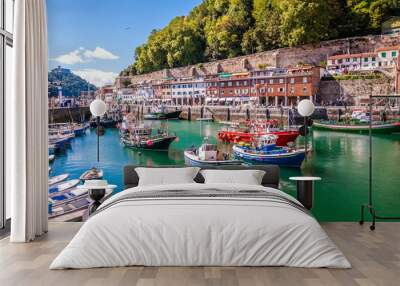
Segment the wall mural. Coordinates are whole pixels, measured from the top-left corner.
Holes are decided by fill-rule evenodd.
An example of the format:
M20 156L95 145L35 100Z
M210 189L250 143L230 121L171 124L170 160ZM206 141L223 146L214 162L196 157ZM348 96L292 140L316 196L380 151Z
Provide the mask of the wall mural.
M375 36L354 35L361 44L349 49L347 40L327 41L320 45L325 49L309 45L270 52L266 51L276 48L308 43L299 39L282 37L276 46L264 46L255 40L256 50L246 46L246 35L241 34L242 44L232 42L226 54L212 45L210 36L201 27L193 32L193 12L187 21L177 18L164 28L153 32L144 46L148 33L157 25L133 20L109 19L106 24L100 16L110 10L122 17L128 15L126 9L102 3L98 9L87 9L94 1L75 2L50 0L48 4L49 38L49 218L60 221L75 221L87 219L90 200L87 190L79 188L86 180L103 179L117 187L106 192L109 196L123 190L122 167L128 164L151 166L167 165L194 166L251 164L275 164L281 166L281 189L295 196L296 184L288 179L293 176L310 175L322 177L322 181L316 183L314 214L320 221L355 221L359 219L360 205L367 200L369 151L368 129L370 120L373 120L374 185L379 187L376 198L378 206L385 206L384 211L391 216L400 206L396 185L400 185L400 145L399 100L395 98L380 98L373 101L373 113L368 110L369 94L382 95L398 94L400 87L400 42L390 34ZM188 12L201 1L188 1L183 8L180 1L172 1L167 14L178 15ZM184 50L174 52L171 43L180 39L166 34L171 30L180 35L189 34L188 39L194 46L184 48L184 43L175 42ZM120 33L109 34L106 42L99 26L106 31L119 28ZM197 56L189 55L184 59L179 57L180 53L194 51ZM140 18L148 16L150 7L142 7L144 15L135 15ZM65 11L86 11L84 17ZM137 48L134 64L130 63L135 44ZM129 38L141 39L128 46ZM169 16L156 14L160 19L169 20ZM311 39L321 41L332 38ZM244 49L237 52L237 46ZM73 34L65 34L73 29Z

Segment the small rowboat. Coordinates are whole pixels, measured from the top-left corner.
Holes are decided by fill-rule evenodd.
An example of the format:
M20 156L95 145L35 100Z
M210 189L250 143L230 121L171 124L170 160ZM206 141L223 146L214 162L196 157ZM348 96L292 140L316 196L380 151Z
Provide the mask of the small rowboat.
M369 124L357 124L351 125L347 124L343 124L332 122L314 122L313 128L321 130L328 130L332 131L345 132L365 134L369 134ZM383 123L379 122L373 122L371 130L373 134L389 134L397 132L400 132L400 122Z
M78 179L73 179L75 180L70 180L63 183L57 184L59 185L54 185L49 188L49 193L53 193L60 192L70 189L74 187L80 183L80 180Z
M48 183L49 186L59 183L65 180L69 177L69 174L61 174L63 175L59 175L54 177L49 178Z
M223 158L218 158L219 153L216 145L205 142L196 150L195 148L189 149L184 151L185 164L189 166L217 166L236 165L240 165L243 163L238 160L231 160L227 154L223 154Z
M276 136L272 135L266 135L258 138L256 144L258 145L254 147L234 145L233 150L235 157L250 163L255 164L270 164L283 166L290 167L300 167L302 163L305 158L305 149L299 149L297 150L286 147L276 147Z
M85 172L80 176L80 180L84 180L82 181L89 180L95 180L102 179L104 171L102 170L94 167L89 170Z

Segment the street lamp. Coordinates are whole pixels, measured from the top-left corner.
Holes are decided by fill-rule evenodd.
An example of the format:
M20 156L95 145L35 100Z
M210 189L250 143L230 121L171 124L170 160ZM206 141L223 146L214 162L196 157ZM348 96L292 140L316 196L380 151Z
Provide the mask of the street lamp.
M93 116L96 117L97 139L97 162L99 162L99 148L100 124L100 118L106 113L107 109L105 102L99 99L95 99L90 105L90 111Z
M308 133L307 124L307 117L311 116L314 112L315 111L315 107L311 100L307 99L303 99L305 100L301 100L298 105L298 111L300 115L304 117L304 127L305 133L304 131L305 141L305 160L307 160L307 137Z

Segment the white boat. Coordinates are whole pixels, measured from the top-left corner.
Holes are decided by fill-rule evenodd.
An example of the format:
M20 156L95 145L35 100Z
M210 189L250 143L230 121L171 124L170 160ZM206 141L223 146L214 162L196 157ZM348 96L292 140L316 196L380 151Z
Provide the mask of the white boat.
M102 169L98 169L94 167L89 170L88 170L85 172L80 176L80 180L84 180L83 181L87 180L91 180L102 179L104 173Z
M198 149L192 148L184 151L185 164L191 166L211 166L234 165L240 165L243 163L238 160L233 160L229 159L229 155L224 153L220 159L218 148L217 150L217 145L213 144L209 144L207 138L206 138L204 143Z
M60 184L54 185L49 188L49 192L51 193L60 192L70 189L74 187L80 183L80 180L78 179L73 179L75 180L70 180Z
M51 155L49 155L49 162L51 162L55 159L55 155L53 154Z
M48 183L49 186L59 183L63 181L69 177L69 174L61 174L63 175L59 175L54 177L49 178Z

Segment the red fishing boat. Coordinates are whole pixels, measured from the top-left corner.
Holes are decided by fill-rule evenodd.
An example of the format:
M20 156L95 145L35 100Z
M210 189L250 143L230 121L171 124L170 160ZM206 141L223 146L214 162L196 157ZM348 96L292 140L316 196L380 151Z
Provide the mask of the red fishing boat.
M259 122L252 122L247 124L243 127L235 127L223 129L218 132L218 136L221 141L231 143L246 142L248 143L253 141L255 137L259 137L264 135L273 134L278 137L276 143L277 146L286 146L290 142L294 142L297 138L299 136L299 132L296 130L280 130L277 127L277 121L273 120L271 121L264 121L260 124Z

